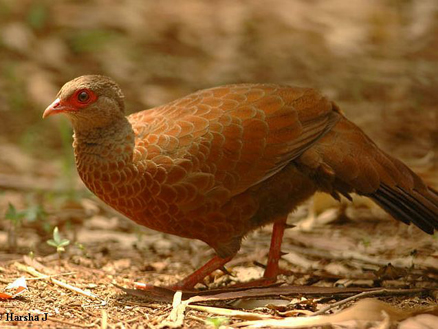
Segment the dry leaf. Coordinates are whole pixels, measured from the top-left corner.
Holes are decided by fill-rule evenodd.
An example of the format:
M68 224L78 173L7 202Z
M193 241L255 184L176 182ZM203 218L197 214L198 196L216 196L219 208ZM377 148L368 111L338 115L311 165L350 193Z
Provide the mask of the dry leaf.
M236 318L246 320L250 320L271 319L276 317L269 315L242 311L224 308L195 305L190 305L187 307L197 310L206 312L211 314Z
M23 293L27 288L26 280L24 277L20 277L6 287L5 290L10 290L12 291L10 293L6 292L0 293L0 299L9 299L14 298Z
M158 328L163 328L167 327L172 328L178 328L182 327L184 319L184 316L185 310L188 304L188 301L182 301L182 293L181 291L177 291L174 295L172 306L172 310L169 315L166 319L162 321Z
M436 316L429 314L421 314L407 319L403 321L399 324L399 329L433 329L438 327L438 316Z
M399 309L376 299L365 299L358 302L353 306L338 313L326 316L317 316L301 318L289 318L278 320L250 321L237 324L236 326L241 327L245 326L254 327L290 328L298 328L310 326L339 324L348 321L361 321L365 322L384 321L388 317L390 321L399 321L407 318L411 316L412 312Z

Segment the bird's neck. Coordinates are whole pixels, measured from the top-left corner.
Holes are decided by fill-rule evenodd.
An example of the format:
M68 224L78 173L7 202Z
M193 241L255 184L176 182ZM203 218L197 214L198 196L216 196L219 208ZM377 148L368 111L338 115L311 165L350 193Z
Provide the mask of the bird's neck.
M95 127L91 129L74 129L74 141L73 145L75 150L76 159L86 155L100 157L98 158L109 160L118 160L117 157L131 157L134 148L135 140L135 136L131 125L125 117L122 119L118 120L110 125L102 127Z
M75 141L81 142L98 143L96 144L104 143L113 138L129 134L132 130L132 126L125 117L121 117L105 125L98 126L94 125L73 125L74 135Z

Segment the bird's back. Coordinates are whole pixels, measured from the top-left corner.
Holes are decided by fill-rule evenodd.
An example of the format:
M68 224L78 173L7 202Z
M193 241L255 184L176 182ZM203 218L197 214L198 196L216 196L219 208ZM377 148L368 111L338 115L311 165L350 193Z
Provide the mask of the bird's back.
M285 165L301 154L318 139L328 132L339 118L337 111L333 104L313 89L264 84L244 84L219 87L200 91L153 109L135 113L129 116L136 136L136 144L138 148L145 149L142 153L144 157L164 166L175 166L180 162L191 161L189 175L211 174L214 180L211 187L208 183L207 189L223 187L232 195L236 195L279 172Z

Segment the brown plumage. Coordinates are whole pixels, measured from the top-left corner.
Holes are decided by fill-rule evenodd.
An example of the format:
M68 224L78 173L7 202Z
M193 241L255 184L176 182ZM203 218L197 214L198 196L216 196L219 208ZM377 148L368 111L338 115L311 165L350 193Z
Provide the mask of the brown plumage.
M105 202L137 223L162 232L202 240L216 250L219 256L177 287L190 288L205 275L224 264L239 250L242 238L250 231L269 223L277 222L269 263L278 263L279 243L287 214L318 190L329 193L336 198L341 194L347 197L352 193L368 196L395 218L407 224L412 223L431 235L438 227L438 194L402 163L383 152L359 128L344 117L335 104L313 89L265 84L231 85L199 91L165 105L124 117L123 95L116 83L108 77L91 75L77 78L65 84L60 91L56 100L44 111L44 116L62 112L68 116L74 128L74 146L77 168L80 176L88 188ZM279 268L275 265L267 276L275 277Z

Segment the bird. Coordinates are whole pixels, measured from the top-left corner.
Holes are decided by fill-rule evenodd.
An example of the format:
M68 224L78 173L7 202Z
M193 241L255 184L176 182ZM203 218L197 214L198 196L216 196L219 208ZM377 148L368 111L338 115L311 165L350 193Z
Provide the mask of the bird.
M198 91L164 105L125 116L124 96L118 84L111 78L100 75L86 75L75 78L63 85L52 104L45 109L42 118L61 113L67 116L73 127L73 146L78 174L89 190L114 209L139 224L158 231L186 238L201 240L214 249L216 255L204 265L185 278L172 285L172 289L191 290L214 270L225 270L224 265L234 257L240 248L242 239L250 232L268 224L274 224L267 264L261 280L273 281L281 271L278 263L282 255L281 246L288 214L318 191L326 193L339 200L341 195L350 200L353 193L370 198L394 218L406 224L413 224L430 235L438 228L438 192L424 183L421 178L400 161L381 150L360 128L346 118L338 106L315 89L273 84L232 84Z

